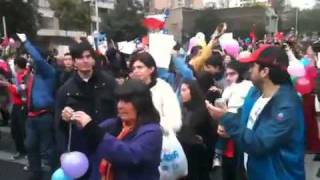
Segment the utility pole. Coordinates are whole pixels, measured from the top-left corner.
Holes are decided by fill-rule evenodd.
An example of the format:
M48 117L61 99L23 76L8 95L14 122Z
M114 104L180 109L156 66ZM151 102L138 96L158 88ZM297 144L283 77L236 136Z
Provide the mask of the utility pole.
M95 9L96 23L96 31L99 32L99 13L98 4L98 0L95 0Z
M295 29L295 35L298 36L298 27L299 23L298 25L299 21L298 23L299 13L299 9L297 6L296 11L296 16Z
M2 16L3 29L4 37L6 38L7 37L6 24L5 16Z

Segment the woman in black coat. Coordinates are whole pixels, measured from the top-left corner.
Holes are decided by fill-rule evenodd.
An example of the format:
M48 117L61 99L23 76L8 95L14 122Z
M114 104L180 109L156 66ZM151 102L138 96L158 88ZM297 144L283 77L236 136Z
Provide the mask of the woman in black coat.
M216 137L216 128L217 126L214 121L212 121L206 109L203 95L196 80L190 81L183 81L181 88L181 100L183 104L183 124L181 129L178 134L178 138L180 141L187 157L188 163L188 176L183 179L198 180L210 180L209 176Z

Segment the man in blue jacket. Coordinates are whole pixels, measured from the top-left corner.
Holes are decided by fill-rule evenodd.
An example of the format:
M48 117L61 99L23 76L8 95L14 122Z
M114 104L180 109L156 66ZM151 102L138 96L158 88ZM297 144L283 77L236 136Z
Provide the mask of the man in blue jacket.
M265 46L260 48L249 57L244 59L239 60L244 63L253 63L250 72L250 77L255 87L251 89L247 96L244 104L241 110L236 114L230 113L207 102L207 107L212 117L220 120L220 126L218 130L219 135L224 136L230 136L236 143L239 148L243 153L243 160L241 164L243 165L249 180L301 180L305 179L304 164L304 126L303 111L300 99L292 86L289 75L286 70L288 66L288 58L284 50L280 48L271 46Z
M31 55L34 65L34 71L30 75L26 81L27 83L27 109L28 117L26 123L26 138L25 142L31 175L29 179L32 180L41 180L41 155L44 154L48 160L52 171L54 171L57 165L57 155L54 141L53 124L54 91L55 85L55 69L43 58L39 52L31 43L27 38L25 34L17 34L27 52Z

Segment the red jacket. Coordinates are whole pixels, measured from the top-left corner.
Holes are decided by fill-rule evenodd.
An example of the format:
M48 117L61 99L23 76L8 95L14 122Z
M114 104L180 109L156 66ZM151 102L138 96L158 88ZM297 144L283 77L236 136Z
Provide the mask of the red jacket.
M21 105L26 104L26 100L22 100L22 99L19 93L18 92L16 85L17 87L17 85L21 86L21 83L25 77L29 72L29 70L27 69L24 70L16 74L16 79L17 83L15 84L10 84L12 85L8 86L8 89L10 96L12 104L17 105ZM25 87L26 89L26 84Z

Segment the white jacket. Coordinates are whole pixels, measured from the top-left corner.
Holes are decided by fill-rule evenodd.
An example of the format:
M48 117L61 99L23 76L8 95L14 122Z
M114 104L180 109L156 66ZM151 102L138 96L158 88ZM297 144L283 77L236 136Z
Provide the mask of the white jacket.
M158 78L156 84L150 89L152 94L152 100L155 107L158 111L160 115L161 120L160 123L162 127L166 130L174 129L174 132L177 132L180 130L182 123L181 109L179 103L178 99L172 88L168 83L163 80Z
M250 89L253 85L251 81L245 80L241 81L243 82L238 83L234 83L227 87L225 89L221 97L227 101L228 112L231 112L236 113L239 107L240 107L243 105L245 98L247 95Z

